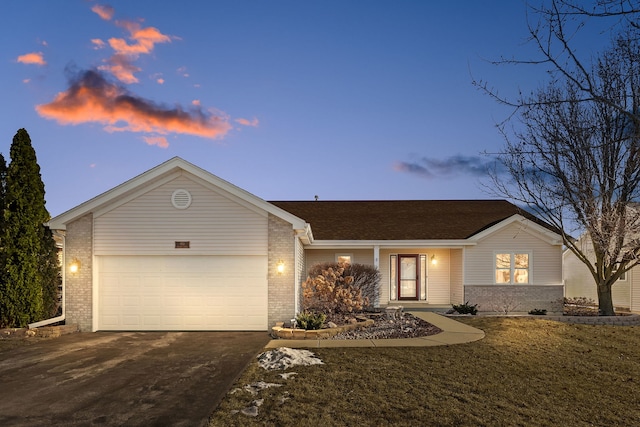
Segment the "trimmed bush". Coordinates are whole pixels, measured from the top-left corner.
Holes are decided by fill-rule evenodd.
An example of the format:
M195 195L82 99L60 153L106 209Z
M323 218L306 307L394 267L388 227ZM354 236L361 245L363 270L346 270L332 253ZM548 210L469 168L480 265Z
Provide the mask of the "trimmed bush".
M309 330L317 330L321 328L324 323L326 319L326 315L322 313L313 313L315 312L305 310L296 316L296 320L297 326L302 329Z
M467 314L476 315L478 311L477 309L477 305L478 304L470 305L468 301L463 304L457 305L452 305L452 307L457 313L462 314Z

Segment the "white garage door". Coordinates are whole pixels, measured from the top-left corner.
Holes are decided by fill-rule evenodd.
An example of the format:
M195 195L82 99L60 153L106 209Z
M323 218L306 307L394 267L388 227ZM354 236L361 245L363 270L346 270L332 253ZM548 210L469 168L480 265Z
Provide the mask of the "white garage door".
M267 258L256 256L100 256L98 260L98 306L98 330L267 330Z

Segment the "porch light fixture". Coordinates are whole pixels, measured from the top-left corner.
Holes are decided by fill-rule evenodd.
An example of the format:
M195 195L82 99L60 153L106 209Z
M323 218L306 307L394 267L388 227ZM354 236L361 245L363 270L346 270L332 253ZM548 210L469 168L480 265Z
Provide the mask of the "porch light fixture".
M285 264L283 260L279 260L276 267L278 275L279 274L283 274L285 269Z
M81 265L80 261L76 258L73 258L69 264L69 269L70 273L75 274L80 270Z
M436 257L434 256L436 255L432 255L431 258L431 264L433 265L437 265L437 261L438 262Z

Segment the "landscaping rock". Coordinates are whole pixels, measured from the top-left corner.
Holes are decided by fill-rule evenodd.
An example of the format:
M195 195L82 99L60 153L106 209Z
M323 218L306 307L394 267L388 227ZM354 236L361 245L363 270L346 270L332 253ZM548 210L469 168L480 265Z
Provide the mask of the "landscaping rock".
M340 333L330 339L383 339L406 338L413 338L425 336L434 335L442 331L435 326L408 313L403 313L400 317L395 320L384 317L375 317L373 325Z

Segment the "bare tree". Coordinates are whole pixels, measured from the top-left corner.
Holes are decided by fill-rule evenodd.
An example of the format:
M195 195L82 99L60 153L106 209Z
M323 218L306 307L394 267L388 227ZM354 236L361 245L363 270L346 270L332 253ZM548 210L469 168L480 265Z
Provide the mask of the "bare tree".
M640 126L640 50L638 26L640 5L628 0L598 0L591 8L570 0L552 0L545 6L530 9L539 19L536 25L529 25L530 38L542 55L540 59L524 60L501 60L496 63L546 65L551 79L546 86L512 101L504 98L481 82L474 82L496 100L514 107L514 114L499 126L507 142L498 157L505 169L492 173L492 191L528 207L540 217L560 229L565 245L587 266L597 287L600 315L614 315L611 287L623 274L640 262ZM616 19L617 32L609 48L584 60L577 55L571 44L574 36L592 17ZM581 240L574 240L573 233L584 234Z

